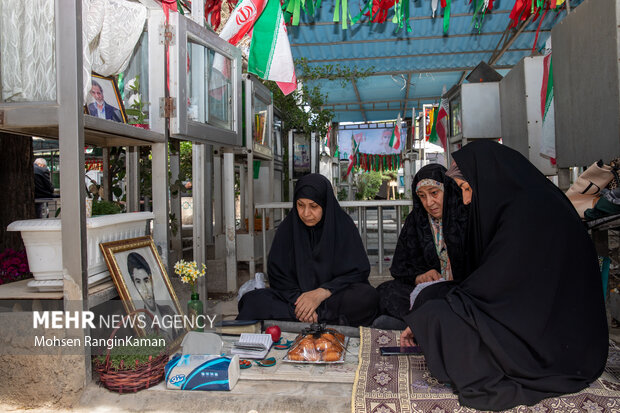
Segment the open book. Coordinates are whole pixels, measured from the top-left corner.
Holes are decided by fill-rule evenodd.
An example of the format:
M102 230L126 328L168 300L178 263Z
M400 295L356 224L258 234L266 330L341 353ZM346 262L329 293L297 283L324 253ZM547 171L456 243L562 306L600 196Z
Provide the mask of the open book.
M272 338L270 334L260 334L242 333L240 336L239 341L234 343L230 353L238 355L240 358L257 359L264 359L269 351L272 344Z

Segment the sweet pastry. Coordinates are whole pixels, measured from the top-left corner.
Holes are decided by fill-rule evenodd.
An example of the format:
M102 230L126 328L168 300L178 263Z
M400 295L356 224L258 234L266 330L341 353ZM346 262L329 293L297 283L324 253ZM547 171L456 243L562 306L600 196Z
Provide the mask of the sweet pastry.
M327 351L323 353L322 357L323 361L338 361L341 357L341 352L337 351Z

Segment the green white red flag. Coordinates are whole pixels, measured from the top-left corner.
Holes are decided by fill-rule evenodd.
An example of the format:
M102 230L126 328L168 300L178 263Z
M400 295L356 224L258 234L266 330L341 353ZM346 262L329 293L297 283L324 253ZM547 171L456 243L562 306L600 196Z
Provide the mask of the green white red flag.
M438 110L438 112L434 119L433 128L431 132L430 142L435 143L439 140L445 152L447 149L448 121L449 103L446 98L442 98Z
M228 19L219 36L233 45L235 45L242 39L244 35L250 31L266 6L268 0L241 0L237 5Z
M401 144L401 140L402 122L401 115L399 112L397 119L391 138L389 142L390 147L391 147L395 150L400 150Z
M248 63L248 72L253 73L263 79L275 81L286 96L296 89L297 85L293 60L285 23L279 0L270 0L254 25Z
M220 37L235 46L251 29L252 40L250 45L248 71L266 80L276 81L278 85L285 95L291 93L297 87L292 55L285 25L279 0L242 0L236 6L221 32Z
M349 163L347 171L345 177L347 177L356 163L356 159L360 144L361 140L363 140L364 135L363 133L355 134L352 133L351 137L352 145L351 153L349 156Z

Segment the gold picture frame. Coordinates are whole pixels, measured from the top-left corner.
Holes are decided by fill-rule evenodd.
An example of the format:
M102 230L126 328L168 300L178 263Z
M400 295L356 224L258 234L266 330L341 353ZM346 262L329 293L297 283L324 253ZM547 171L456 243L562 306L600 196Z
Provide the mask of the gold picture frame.
M127 117L121 96L114 77L110 76L106 77L92 72L91 77L91 88L84 105L84 113L88 114L94 117L98 117L121 123L127 123Z
M143 236L130 239L101 243L100 247L110 273L127 314L131 314L137 310L143 308L149 311L156 318L160 333L175 349L179 344L188 328L178 328L178 322L184 315L178 299L168 277L164 266L151 236ZM139 336L143 337L155 330L148 323L145 328L143 323L134 323L134 329Z

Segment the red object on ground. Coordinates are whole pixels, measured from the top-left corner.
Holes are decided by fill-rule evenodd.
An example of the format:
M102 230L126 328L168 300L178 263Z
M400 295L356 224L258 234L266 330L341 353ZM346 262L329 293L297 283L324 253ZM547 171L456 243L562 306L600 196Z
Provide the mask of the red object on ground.
M265 331L266 333L271 335L272 339L273 342L277 342L280 339L281 335L281 329L277 326L269 326Z

